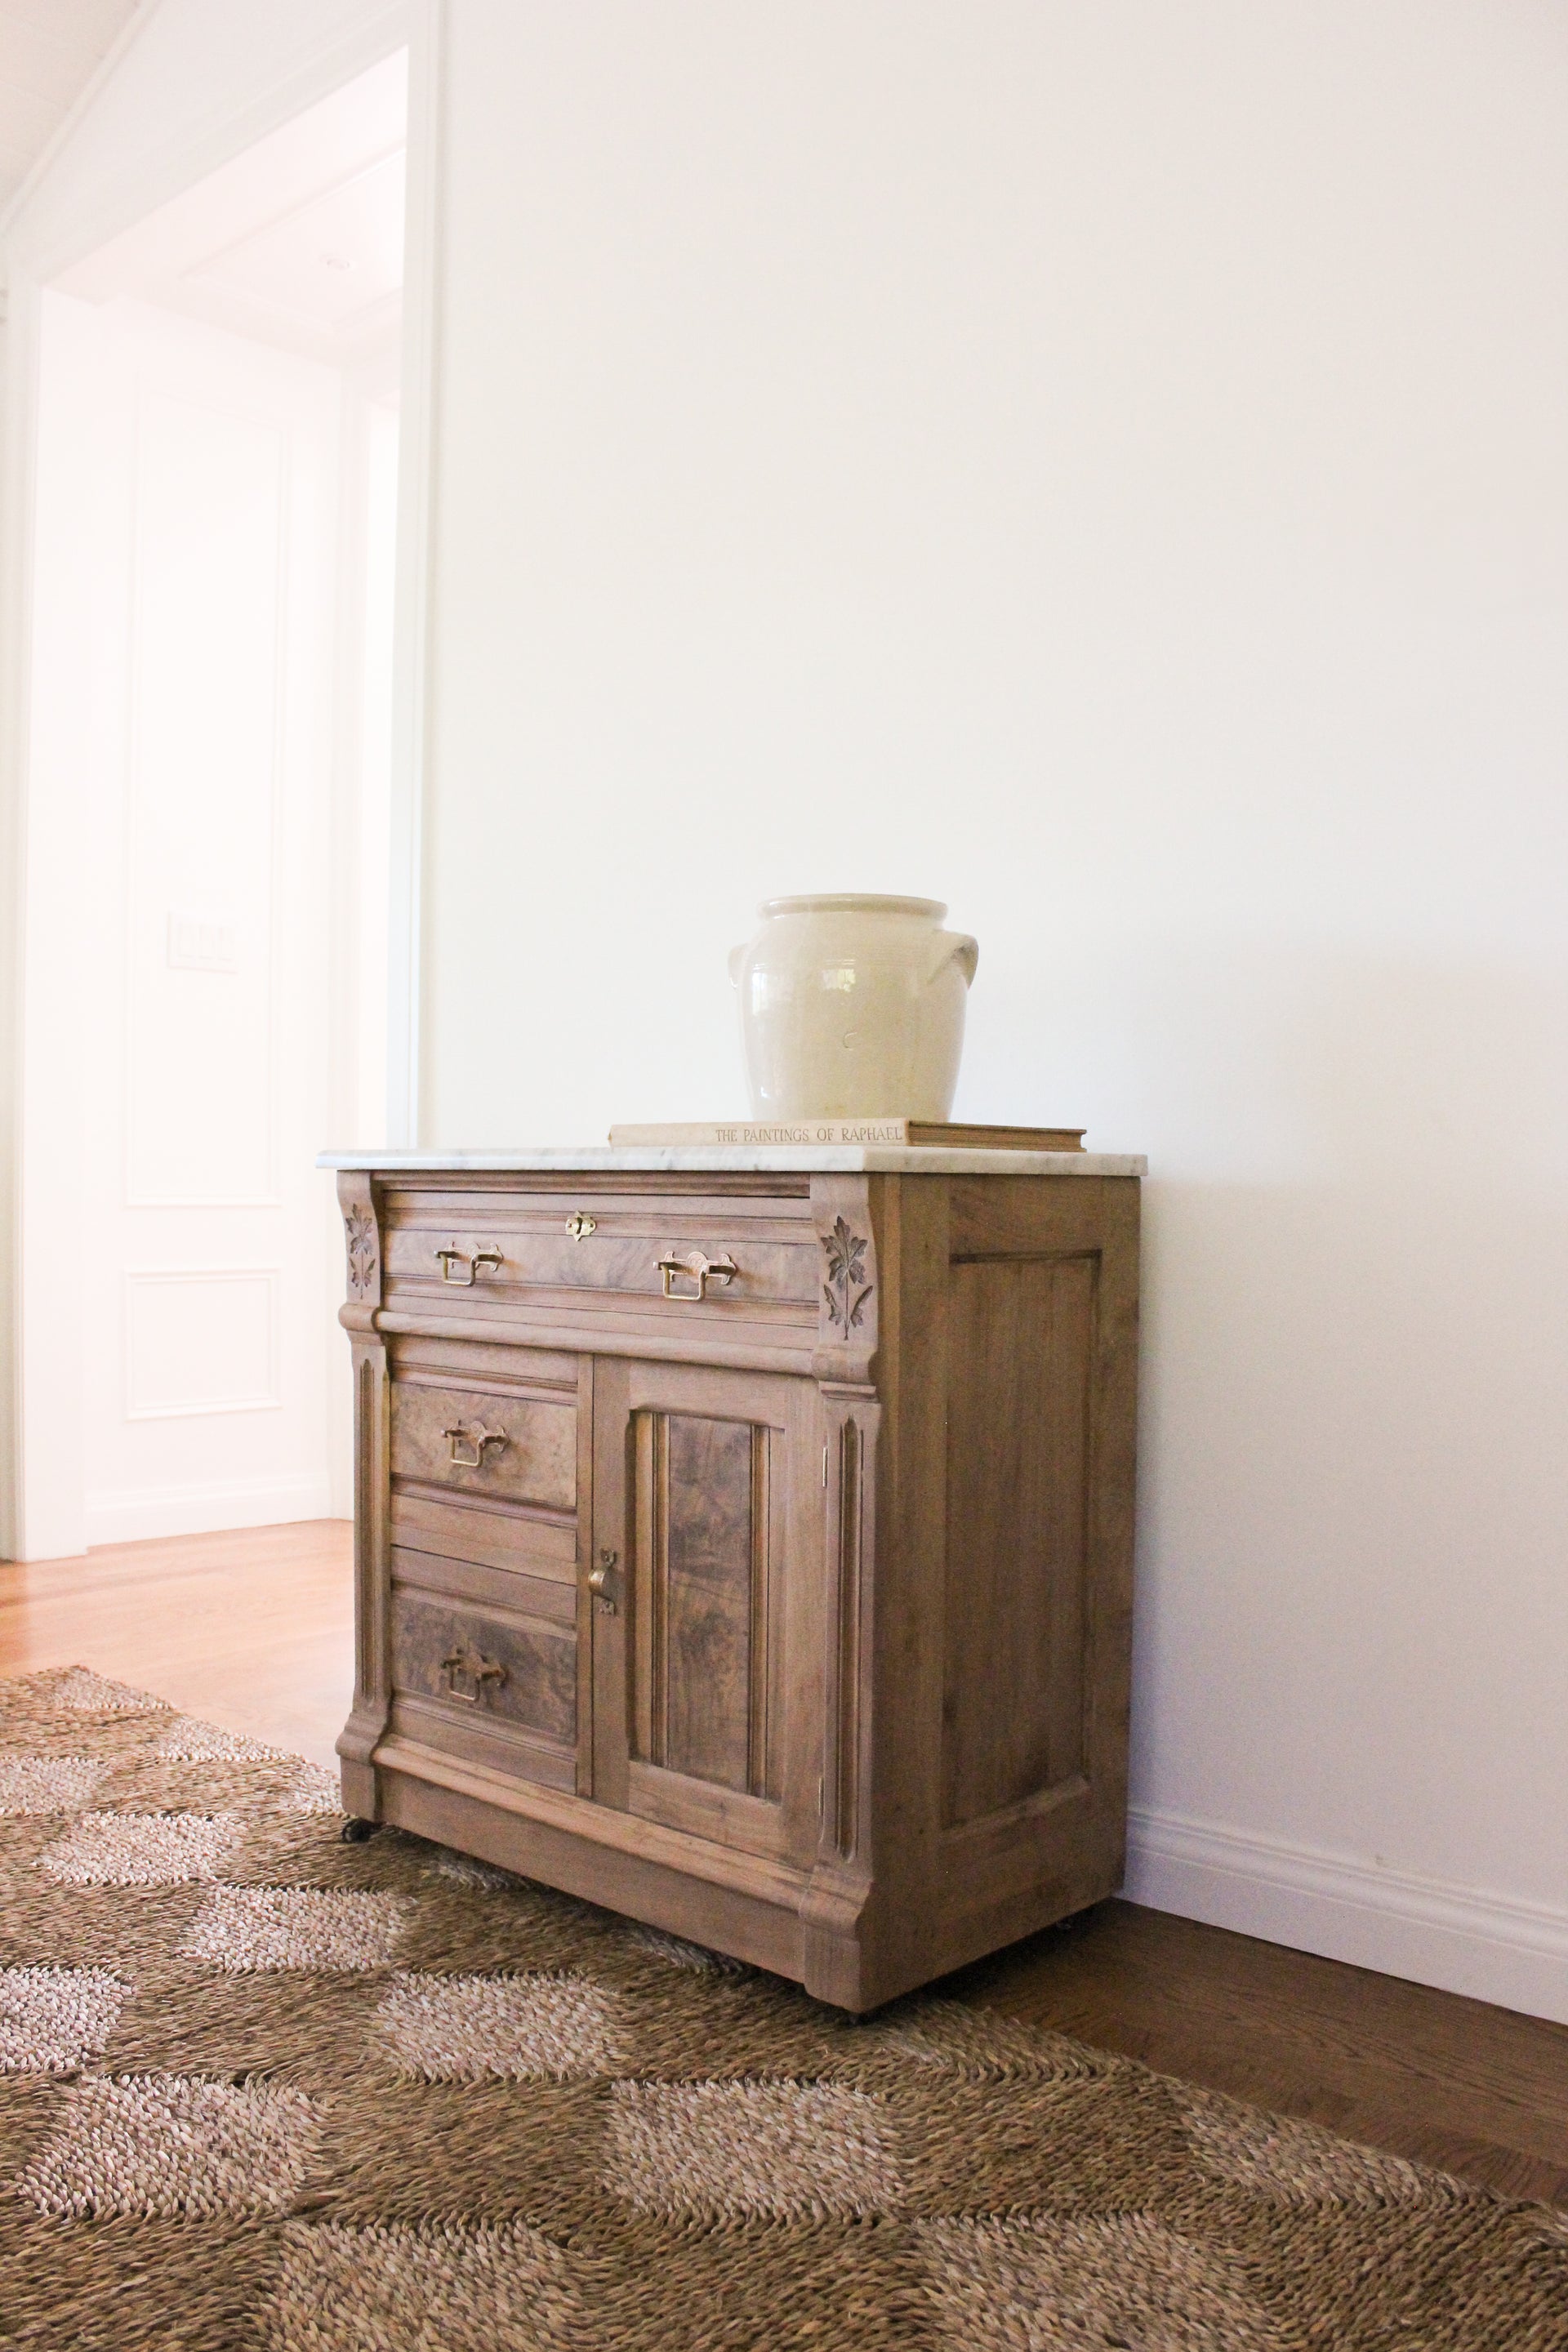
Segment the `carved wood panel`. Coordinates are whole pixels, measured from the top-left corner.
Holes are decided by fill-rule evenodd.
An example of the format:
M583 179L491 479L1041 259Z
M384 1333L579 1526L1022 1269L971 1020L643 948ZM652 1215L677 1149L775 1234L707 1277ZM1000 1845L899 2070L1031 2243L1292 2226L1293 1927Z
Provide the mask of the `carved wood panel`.
M834 1698L831 1749L834 1768L831 1826L835 1849L842 1860L851 1860L856 1853L859 1796L859 1699L861 1675L861 1583L865 1508L864 1473L865 1435L859 1423L850 1415L837 1428L837 1579L836 1643L832 1680Z
M635 1415L634 1753L644 1761L742 1792L769 1795L771 1561L769 1485L770 1431L755 1423L644 1409Z

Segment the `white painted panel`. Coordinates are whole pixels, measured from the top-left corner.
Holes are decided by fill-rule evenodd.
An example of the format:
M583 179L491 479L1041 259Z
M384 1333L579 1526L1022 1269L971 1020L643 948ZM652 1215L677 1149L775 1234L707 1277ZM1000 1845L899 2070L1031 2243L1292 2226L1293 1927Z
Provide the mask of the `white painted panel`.
M332 697L341 380L322 366L128 303L94 311L62 296L47 305L50 396L105 411L92 496L76 490L79 436L61 438L47 468L51 515L74 519L37 648L38 783L60 822L37 827L30 936L39 946L33 1034L45 1037L44 1013L77 1011L51 1060L30 1055L41 1104L30 1241L27 1327L34 1335L29 1504L34 1552L331 1509L329 1381L342 1370L334 1316L342 1257L311 1158L330 1123ZM82 1233L90 1234L90 1298L77 1299ZM83 702L81 643L89 642L93 720ZM58 1337L58 1378L42 1378L49 1335Z
M131 1270L126 1274L126 1416L132 1421L276 1408L281 1403L278 1381L279 1269Z
M127 1192L130 1202L262 1201L277 1194L271 978L277 759L281 719L279 615L284 542L285 444L279 428L152 388L142 392L137 435L133 628L136 687L132 716L129 913L130 1017ZM233 969L202 969L169 956L170 911L195 906L233 935Z

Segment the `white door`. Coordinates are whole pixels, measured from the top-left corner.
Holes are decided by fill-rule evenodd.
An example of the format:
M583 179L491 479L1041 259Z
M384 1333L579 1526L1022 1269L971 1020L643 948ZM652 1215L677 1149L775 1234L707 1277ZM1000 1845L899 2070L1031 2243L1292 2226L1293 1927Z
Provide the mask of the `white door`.
M40 446L30 840L24 1291L26 1553L34 1558L132 1538L328 1515L332 1507L329 1381L338 1268L324 1182L311 1163L330 1127L335 538L342 386L334 368L133 302L90 307L54 294L44 302L44 416L66 420ZM49 1024L79 1045L74 1071L49 1067Z

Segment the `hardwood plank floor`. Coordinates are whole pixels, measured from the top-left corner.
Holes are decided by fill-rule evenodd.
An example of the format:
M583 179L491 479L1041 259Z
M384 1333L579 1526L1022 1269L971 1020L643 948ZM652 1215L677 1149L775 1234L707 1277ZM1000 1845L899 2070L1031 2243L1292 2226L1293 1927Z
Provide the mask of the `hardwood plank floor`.
M1142 2060L1154 2068L1479 2181L1500 2191L1568 2207L1568 2028L1410 1982L1114 1900L947 1979L943 1991Z
M102 1548L71 1560L0 1564L0 1677L50 1665L81 1664L162 1696L182 1709L336 1768L334 1743L350 1709L353 1671L352 1528L333 1519Z
M1497 2189L1568 2207L1568 2028L1120 1902L1112 1902L947 1979L944 1992L1134 2056L1163 2071L1453 2171ZM331 1520L102 1549L71 1561L0 1565L0 1677L43 1665L81 1664L157 1692L184 1710L333 1764L333 1742L348 1710L353 1671L351 1529Z

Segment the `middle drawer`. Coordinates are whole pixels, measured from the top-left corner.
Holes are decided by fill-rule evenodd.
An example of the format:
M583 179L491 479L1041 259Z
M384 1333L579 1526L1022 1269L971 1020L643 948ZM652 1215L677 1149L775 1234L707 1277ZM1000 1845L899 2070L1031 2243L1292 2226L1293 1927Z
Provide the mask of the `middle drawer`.
M400 1478L563 1512L574 1511L577 1498L577 1409L574 1402L496 1393L489 1390L395 1379L392 1384L391 1453L393 1474Z

